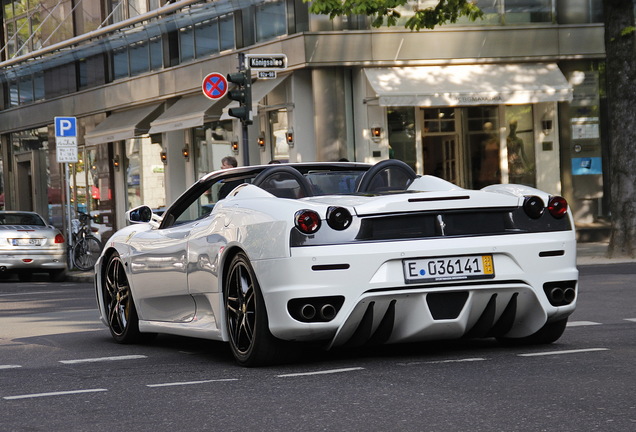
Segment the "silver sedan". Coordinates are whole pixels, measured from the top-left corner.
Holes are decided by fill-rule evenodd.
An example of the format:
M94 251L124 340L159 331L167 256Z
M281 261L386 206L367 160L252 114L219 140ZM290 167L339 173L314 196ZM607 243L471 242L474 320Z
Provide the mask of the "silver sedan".
M66 245L65 238L58 229L47 224L39 214L33 212L13 211L0 211L0 272L10 272L17 273L21 281L27 281L31 279L33 274L43 272L48 273L52 281L60 281L64 279L66 274Z

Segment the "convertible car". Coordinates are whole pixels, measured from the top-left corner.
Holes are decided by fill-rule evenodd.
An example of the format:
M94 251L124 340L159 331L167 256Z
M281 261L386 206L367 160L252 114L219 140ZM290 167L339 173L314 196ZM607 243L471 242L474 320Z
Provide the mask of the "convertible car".
M496 338L505 343L552 343L561 336L576 303L578 277L574 225L565 199L525 186L508 184L492 185L478 191L463 189L434 176L418 176L408 165L395 159L371 165L358 163L307 163L242 167L210 173L195 183L159 216L143 205L126 213L131 224L115 233L106 245L96 267L96 292L101 318L117 342L132 343L163 333L227 341L239 365L253 366L286 360L286 354L309 342L328 348L463 338Z

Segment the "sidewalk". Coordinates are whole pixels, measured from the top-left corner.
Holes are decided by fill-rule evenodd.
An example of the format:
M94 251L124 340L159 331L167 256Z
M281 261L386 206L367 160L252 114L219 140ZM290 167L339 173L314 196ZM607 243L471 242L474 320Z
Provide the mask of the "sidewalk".
M615 258L613 259L607 258L607 250L608 246L607 242L579 242L577 246L577 266L588 265L613 264L631 262L636 263L636 259L624 258ZM66 280L76 282L93 283L94 277L93 272L86 272L70 271Z

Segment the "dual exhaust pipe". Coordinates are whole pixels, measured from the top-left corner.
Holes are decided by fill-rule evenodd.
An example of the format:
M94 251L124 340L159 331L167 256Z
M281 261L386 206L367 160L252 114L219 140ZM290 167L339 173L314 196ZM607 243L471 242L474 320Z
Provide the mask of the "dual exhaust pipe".
M574 285L568 284L555 284L553 283L548 286L544 286L544 290L551 305L556 306L562 306L571 304L575 300L576 296L576 290Z
M299 298L293 299L288 302L287 309L289 313L295 320L306 323L316 323L332 321L336 317L344 302L344 296L325 296L323 297Z
M328 304L321 305L318 311L313 304L308 303L300 307L300 315L304 320L309 321L314 321L318 316L318 321L329 321L336 317L337 312L336 308L332 304Z

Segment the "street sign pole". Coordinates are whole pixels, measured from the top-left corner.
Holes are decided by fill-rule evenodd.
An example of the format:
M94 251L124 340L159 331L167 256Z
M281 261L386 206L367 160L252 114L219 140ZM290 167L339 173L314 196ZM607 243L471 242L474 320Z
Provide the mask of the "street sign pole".
M73 242L72 232L71 211L70 188L70 174L69 170L70 168L69 163L64 163L65 170L66 196L66 214L67 236L67 265L69 269L72 268L73 264L72 257L71 257Z
M242 128L242 138L243 160L243 166L250 166L249 157L249 147L248 126L247 122L243 121L241 122ZM251 72L248 66L246 66L245 53L239 53L238 56L239 70L244 70L248 77ZM252 106L250 106L247 108L252 111ZM251 100L249 104L251 105Z
M78 133L77 126L77 119L74 117L56 117L54 118L55 126L55 134L57 158L58 163L64 163L65 171L66 219L67 261L68 267L71 268L73 264L71 254L73 244L72 219L70 192L70 163L78 163L78 154L77 137Z

